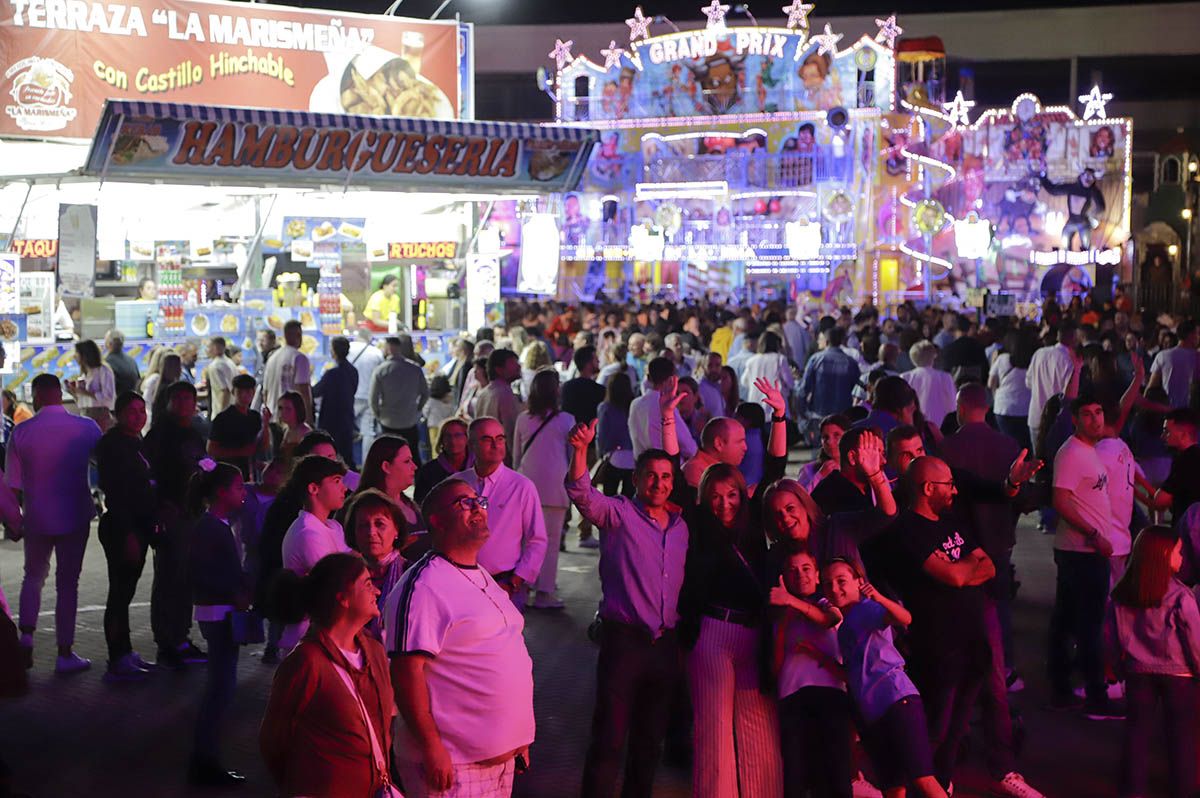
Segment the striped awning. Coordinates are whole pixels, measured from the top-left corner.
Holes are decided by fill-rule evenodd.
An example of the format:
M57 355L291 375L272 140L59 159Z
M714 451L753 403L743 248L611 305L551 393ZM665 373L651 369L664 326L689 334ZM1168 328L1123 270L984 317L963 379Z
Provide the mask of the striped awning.
M109 100L106 106L83 171L87 174L113 178L195 179L211 182L274 185L347 184L418 190L518 193L570 191L576 187L598 133L587 128L508 122L437 120L157 102Z

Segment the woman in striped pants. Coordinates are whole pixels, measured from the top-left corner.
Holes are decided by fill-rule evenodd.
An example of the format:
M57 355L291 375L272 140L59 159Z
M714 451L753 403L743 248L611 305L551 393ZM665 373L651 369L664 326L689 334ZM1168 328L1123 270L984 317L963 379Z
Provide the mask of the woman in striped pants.
M763 678L769 570L759 502L750 499L741 472L731 464L719 463L708 467L699 483L699 500L689 514L690 539L687 570L679 607L694 644L687 656L687 671L694 718L693 796L700 798L774 798L783 792L778 723L774 698Z

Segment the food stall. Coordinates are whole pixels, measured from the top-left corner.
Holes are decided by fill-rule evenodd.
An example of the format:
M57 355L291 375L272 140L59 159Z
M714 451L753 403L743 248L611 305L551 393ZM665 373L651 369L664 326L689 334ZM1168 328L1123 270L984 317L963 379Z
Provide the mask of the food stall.
M173 0L129 6L128 31L82 29L38 3L0 3L0 38L25 65L13 105L0 115L0 232L8 242L53 241L52 257L44 245L13 265L26 322L6 385L22 385L39 370L74 376L72 344L54 341L52 317L68 307L75 334L99 339L108 328L120 328L141 368L151 348L221 335L242 350L241 365L253 374L255 335L295 318L304 326L304 348L321 366L330 336L367 329L377 336L408 330L432 369L445 360L450 341L501 299L497 290L472 298L472 276L497 257L492 237L480 234L488 210L500 196L529 200L575 187L596 135L585 129L471 121L470 25L242 4ZM363 311L387 274L398 276L399 312L368 320ZM271 108L226 106L233 96Z

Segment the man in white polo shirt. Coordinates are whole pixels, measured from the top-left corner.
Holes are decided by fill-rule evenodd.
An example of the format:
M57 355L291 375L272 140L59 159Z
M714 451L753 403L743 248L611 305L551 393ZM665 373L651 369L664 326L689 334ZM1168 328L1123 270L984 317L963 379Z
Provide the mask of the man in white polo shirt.
M384 641L391 660L391 675L400 715L395 736L395 755L408 798L504 798L511 795L514 774L526 766L535 731L532 664L523 639L523 617L478 558L489 539L488 503L468 482L452 477L436 485L423 502L422 510L429 527L432 549L408 569L387 599L383 613Z
M491 534L479 553L479 562L510 596L518 606L523 606L526 592L525 585L538 577L546 551L547 539L539 496L533 482L504 464L507 452L507 441L503 425L494 418L482 417L474 420L469 427L469 444L474 457L474 466L453 476L464 481L489 502L489 520Z

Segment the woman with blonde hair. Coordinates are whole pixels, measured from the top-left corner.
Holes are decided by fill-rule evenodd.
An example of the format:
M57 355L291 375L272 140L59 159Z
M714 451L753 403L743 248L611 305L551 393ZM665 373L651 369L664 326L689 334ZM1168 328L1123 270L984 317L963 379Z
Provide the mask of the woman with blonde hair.
M533 340L522 350L516 350L514 345L514 351L519 351L522 371L521 383L522 387L521 395L524 399L529 397L533 378L541 369L552 368L553 364L552 356L548 347L543 341Z
M512 446L513 468L533 482L539 495L547 536L547 549L540 573L533 586L535 590L532 606L538 609L559 609L564 606L557 596L557 568L561 537L570 509L570 504L561 475L565 475L570 465L568 436L575 423L574 417L560 409L560 378L554 369L543 369L535 374L532 380L526 409L517 416Z

